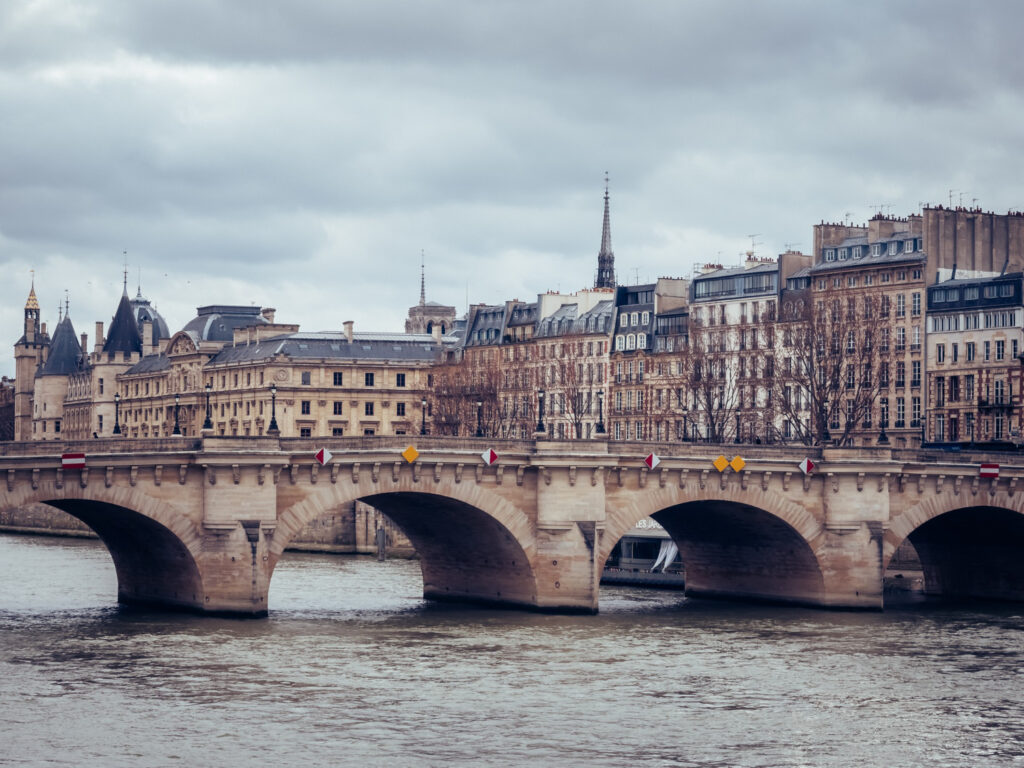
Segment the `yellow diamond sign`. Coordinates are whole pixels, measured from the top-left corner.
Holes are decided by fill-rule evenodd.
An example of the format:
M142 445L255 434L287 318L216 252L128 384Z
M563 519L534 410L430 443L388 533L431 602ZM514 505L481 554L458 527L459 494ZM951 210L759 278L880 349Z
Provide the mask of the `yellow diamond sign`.
M745 465L745 461L737 454L730 463L729 465L735 473L739 473L743 469Z
M713 461L713 465L719 472L723 472L725 468L729 466L729 461L723 456L725 455L721 455Z
M401 454L406 461L410 463L414 462L418 458L419 454L417 450L414 446L410 445Z

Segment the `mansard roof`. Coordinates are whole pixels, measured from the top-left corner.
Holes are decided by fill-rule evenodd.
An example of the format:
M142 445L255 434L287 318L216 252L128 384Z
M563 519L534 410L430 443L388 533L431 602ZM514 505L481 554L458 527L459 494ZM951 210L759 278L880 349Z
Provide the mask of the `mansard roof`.
M453 339L446 337L445 344L439 345L431 334L398 334L376 333L354 334L352 342L348 341L344 333L325 332L292 334L265 339L255 343L224 346L206 365L215 365L262 361L281 355L291 359L334 360L341 362L370 361L432 362L440 355L441 351L452 344Z
M261 308L253 306L210 305L197 308L197 315L181 330L190 331L201 341L213 341L230 342L234 340L234 329L269 323L261 314Z
M122 296L115 314L112 320L103 349L104 352L141 353L142 349L141 335L129 297L125 291Z
M135 298L131 300L131 306L141 339L144 321L152 322L152 336L149 342L156 347L160 339L169 338L170 334L166 321L152 305L149 300L143 297L140 288Z
M80 371L82 364L82 350L69 316L65 316L58 325L54 332L47 359L39 371L39 376L60 375L67 375Z

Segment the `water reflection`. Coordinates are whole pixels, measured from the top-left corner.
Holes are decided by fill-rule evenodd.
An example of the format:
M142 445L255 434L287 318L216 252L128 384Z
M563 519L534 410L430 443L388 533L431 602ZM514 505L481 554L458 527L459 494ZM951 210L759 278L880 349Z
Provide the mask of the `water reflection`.
M1024 703L1017 681L1024 662L1024 619L1018 606L942 608L919 604L879 613L844 613L687 600L680 593L617 588L603 590L600 616L555 616L424 603L416 562L290 554L280 563L272 583L270 619L233 620L119 610L115 605L116 583L110 558L96 542L0 537L0 732L5 744L0 763L109 766L298 764L319 765L520 765L524 764L722 766L911 766L1020 764Z

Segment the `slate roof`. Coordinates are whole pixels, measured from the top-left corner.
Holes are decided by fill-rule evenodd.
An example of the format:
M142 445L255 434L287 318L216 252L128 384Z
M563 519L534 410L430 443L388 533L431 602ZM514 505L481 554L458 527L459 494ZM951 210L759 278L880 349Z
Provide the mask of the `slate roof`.
M127 292L124 292L122 296L115 314L111 322L103 349L104 352L141 353L142 349L141 334Z
M147 320L152 323L152 333L151 344L157 345L160 339L170 337L169 329L165 320L151 304L149 300L143 297L140 288L135 298L130 301L140 337L142 336L143 324Z
M163 355L150 355L145 357L126 371L124 375L143 374L157 372L169 369L170 365L170 359Z
M47 359L39 371L38 376L61 375L67 375L80 371L82 363L82 350L70 318L66 315L57 326L51 342Z
M576 316L579 308L577 304L565 304L549 316L538 322L535 337L540 338L574 334L597 333L610 333L615 307L614 301L610 299L598 303L592 308L581 315Z
M197 315L182 330L189 331L202 341L212 341L229 342L233 341L235 329L259 324L267 324L267 320L261 316L261 307L249 306L210 305L197 308Z
M759 273L778 271L779 267L777 262L766 262L753 267L748 268L744 266L732 267L728 267L694 277L692 282L710 279Z
M348 342L343 333L320 333L308 334L298 333L262 340L256 343L226 346L215 355L206 365L213 365L268 360L280 354L293 359L352 361L386 361L405 362L434 361L452 341L450 337L446 339L447 344L438 345L429 334L354 334L352 342Z
M809 268L812 274L858 267L858 268L883 267L903 263L925 263L926 255L920 251L905 253L901 245L897 254L889 255L887 246L882 248L882 253L876 256L870 254L870 248L866 248L869 254L843 260L820 262ZM897 235L880 242L885 246L893 240L901 242L910 238L909 233L903 233L907 236L901 238ZM863 238L851 238L850 240L860 240Z

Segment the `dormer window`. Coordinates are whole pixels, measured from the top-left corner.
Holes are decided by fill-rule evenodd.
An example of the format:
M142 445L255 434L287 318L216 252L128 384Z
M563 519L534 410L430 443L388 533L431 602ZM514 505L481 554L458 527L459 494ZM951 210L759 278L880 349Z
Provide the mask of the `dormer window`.
M835 249L825 249L825 260L829 262L835 261L836 255Z
M898 253L899 245L898 241L891 241L888 245L888 255L895 255Z
M839 251L839 260L848 260L849 256L849 248L840 248Z
M877 243L871 245L871 256L880 256L882 252L881 249L881 244Z

